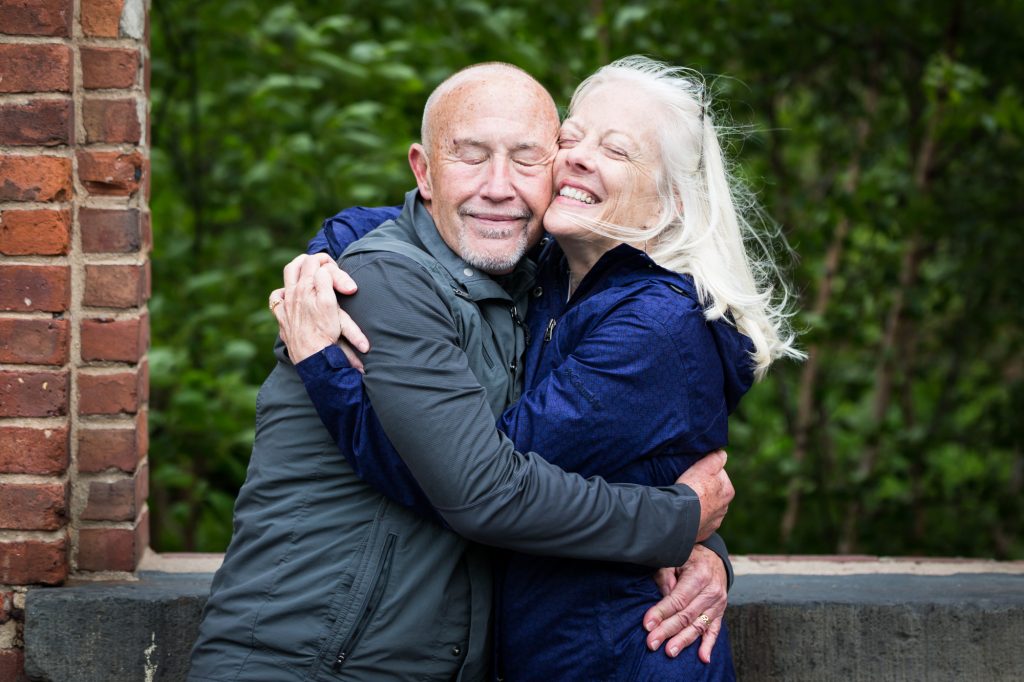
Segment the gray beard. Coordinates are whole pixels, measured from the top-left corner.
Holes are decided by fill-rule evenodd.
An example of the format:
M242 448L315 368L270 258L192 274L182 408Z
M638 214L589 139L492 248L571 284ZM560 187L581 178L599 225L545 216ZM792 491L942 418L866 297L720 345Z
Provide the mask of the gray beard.
M518 263L525 255L528 244L526 230L522 230L513 250L505 254L500 255L482 254L473 251L467 242L465 231L459 233L459 254L466 263L488 274L506 274L515 268Z

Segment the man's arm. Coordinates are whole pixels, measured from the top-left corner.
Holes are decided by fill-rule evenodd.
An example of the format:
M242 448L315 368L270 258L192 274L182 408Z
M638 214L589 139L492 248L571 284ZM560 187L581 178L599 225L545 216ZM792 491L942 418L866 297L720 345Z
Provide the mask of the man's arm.
M341 349L332 344L297 363L296 368L319 415L343 455L361 479L389 498L427 518L437 521L442 521L408 468L389 440L372 407L363 388L362 375L352 368Z
M517 453L509 440L497 432L484 393L458 344L455 324L432 277L409 260L389 254L364 254L348 259L345 267L360 285L360 292L341 301L350 316L362 320L365 333L373 340L373 350L363 357L366 371L364 383L384 430L432 503L454 530L472 539L531 553L633 562L656 566L682 564L688 555L700 522L700 503L687 485L657 489L626 485L612 486L600 479L587 480L564 472L533 453Z

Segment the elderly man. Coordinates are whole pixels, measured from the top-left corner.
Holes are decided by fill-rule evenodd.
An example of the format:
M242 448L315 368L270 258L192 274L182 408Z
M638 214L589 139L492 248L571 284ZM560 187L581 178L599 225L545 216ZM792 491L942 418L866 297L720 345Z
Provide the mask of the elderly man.
M483 680L490 676L491 569L487 550L464 538L526 552L662 566L678 566L689 556L694 540L716 529L733 494L720 457L707 458L670 488L619 486L566 473L532 453L519 453L494 427L494 418L519 392L518 359L526 345L518 313L525 308L532 265L521 256L540 238L540 220L550 198L550 160L559 125L554 103L538 82L512 66L489 64L461 71L437 88L424 109L424 146L412 145L409 157L417 182L398 218L373 232L348 250L344 264L362 287L346 304L372 337L375 349L365 356L366 385L382 427L449 530L388 500L354 473L324 427L292 362L345 364L334 342L341 319L324 320L320 332L291 338L257 399L256 438L247 479L236 502L234 536L211 592L192 659L192 680L437 679ZM333 298L330 276L315 263L300 265L297 279ZM278 308L279 319L302 314L302 308Z

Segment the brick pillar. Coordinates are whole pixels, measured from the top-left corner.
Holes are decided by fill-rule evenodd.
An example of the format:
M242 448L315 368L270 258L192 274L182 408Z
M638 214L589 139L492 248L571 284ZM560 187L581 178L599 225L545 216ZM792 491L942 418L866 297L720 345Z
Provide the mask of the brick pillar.
M149 266L150 235L148 203L148 0L0 0L0 679L15 679L21 667L20 620L25 584L60 584L69 576L115 577L134 570L148 542L146 432Z

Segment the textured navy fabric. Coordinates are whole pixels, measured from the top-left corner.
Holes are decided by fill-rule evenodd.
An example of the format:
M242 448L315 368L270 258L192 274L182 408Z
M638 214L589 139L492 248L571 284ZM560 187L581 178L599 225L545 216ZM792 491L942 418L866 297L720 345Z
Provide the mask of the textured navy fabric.
M531 338L526 357L526 390L522 398L502 415L498 423L520 450L533 450L565 469L614 481L666 486L703 454L727 444L727 417L753 381L750 341L725 320L706 322L691 278L659 268L643 253L623 245L604 255L567 302L567 270L560 249L553 241L545 250L527 321ZM507 680L530 680L541 674L560 680L732 679L728 635L724 630L709 667L697 660L695 644L673 659L647 651L640 618L660 596L647 568L614 563L586 562L512 554L501 582L498 638L499 663ZM359 374L349 368L341 352L331 347L297 365L326 426L338 440L350 433L357 441L349 460L363 478L390 497L425 514L434 515L426 499L371 416L352 424L352 414L372 415L372 411L351 408L364 400ZM333 237L319 240L332 252L377 216L344 212L324 224Z
M623 244L602 256L567 302L568 269L556 243L545 249L528 318L531 339L526 358L526 390L520 400L505 411L498 425L518 444L529 447L565 469L618 482L658 485L669 483L705 453L727 444L727 416L753 382L750 341L726 321L706 322L692 279L660 268L641 252ZM558 680L726 680L734 678L727 633L723 632L709 666L698 661L696 643L675 659L647 650L641 616L660 596L647 568L617 563L583 562L510 553L499 589L497 652L506 681L535 679L539 673Z
M372 229L389 220L395 219L401 212L401 206L391 206L389 207L351 207L325 220L320 231L310 241L307 247L307 254L328 253L336 260L340 257L346 247L366 234Z

